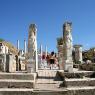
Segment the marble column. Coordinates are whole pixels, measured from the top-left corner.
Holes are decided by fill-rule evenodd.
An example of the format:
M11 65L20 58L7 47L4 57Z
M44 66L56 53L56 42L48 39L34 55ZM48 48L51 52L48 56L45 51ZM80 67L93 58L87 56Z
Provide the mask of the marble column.
M47 56L47 46L45 46L45 56Z
M19 52L19 40L17 40L17 49Z
M72 41L72 31L71 33L72 27L71 28L72 24L71 22L65 22L63 26L63 57L64 67L64 71L73 72L73 66L72 53L73 48Z
M24 53L25 55L27 51L26 44L26 40L24 40Z
M28 59L27 70L29 73L34 72L36 72L36 68L38 63L37 62L37 44L36 35L37 29L35 24L31 24L29 27L29 31L28 42L28 56L29 58Z
M36 31L35 42L35 55L36 67L36 72L38 72L38 54L37 41L37 33ZM37 29L36 30L37 32Z
M62 70L63 70L63 45L58 45L58 53L59 65L59 69Z
M3 71L6 72L6 54L2 55L4 56L3 63Z
M40 61L41 63L39 64L42 64L42 56L43 52L42 45L40 47Z
M77 62L81 62L81 64L83 60L82 59L82 45L74 45L75 53L75 61Z

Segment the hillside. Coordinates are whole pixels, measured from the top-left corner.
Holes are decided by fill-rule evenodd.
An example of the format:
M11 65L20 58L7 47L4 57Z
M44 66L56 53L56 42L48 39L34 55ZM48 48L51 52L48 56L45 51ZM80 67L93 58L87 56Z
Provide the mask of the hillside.
M0 43L1 42L6 46L9 48L9 52L10 52L16 55L18 54L17 49L16 47L9 42L2 39L0 39Z

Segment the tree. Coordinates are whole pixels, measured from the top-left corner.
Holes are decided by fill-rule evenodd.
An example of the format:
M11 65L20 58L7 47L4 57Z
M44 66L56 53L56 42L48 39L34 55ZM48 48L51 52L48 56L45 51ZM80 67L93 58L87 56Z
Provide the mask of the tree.
M0 42L4 41L4 39L0 38Z

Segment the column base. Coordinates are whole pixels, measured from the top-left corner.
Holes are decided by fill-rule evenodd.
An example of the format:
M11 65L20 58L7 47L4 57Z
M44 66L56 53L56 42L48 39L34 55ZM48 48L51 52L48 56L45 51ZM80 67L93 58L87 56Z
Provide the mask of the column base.
M64 63L64 71L66 71L70 73L74 72L73 71L73 62L71 60L71 62L66 60Z
M30 73L35 73L36 71L36 65L35 61L29 61L27 64L27 72Z

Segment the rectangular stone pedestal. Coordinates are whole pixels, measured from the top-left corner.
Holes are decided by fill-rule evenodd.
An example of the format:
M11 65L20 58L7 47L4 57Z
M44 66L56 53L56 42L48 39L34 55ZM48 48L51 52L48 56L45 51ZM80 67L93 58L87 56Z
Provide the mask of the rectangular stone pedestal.
M72 73L73 71L73 62L67 62L69 61L66 62L65 60L64 67L64 71L66 71Z
M35 62L31 61L33 62L29 62L27 65L27 71L28 73L32 73L36 72L36 66Z

